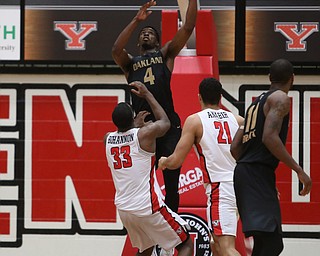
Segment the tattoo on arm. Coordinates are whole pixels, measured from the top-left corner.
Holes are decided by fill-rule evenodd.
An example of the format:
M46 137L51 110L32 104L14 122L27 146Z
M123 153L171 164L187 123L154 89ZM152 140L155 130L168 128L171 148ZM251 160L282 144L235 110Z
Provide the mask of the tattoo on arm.
M289 110L289 105L281 100L277 100L274 105L270 110L268 114L269 120L269 128L280 131L281 129L283 118L284 116L288 114Z

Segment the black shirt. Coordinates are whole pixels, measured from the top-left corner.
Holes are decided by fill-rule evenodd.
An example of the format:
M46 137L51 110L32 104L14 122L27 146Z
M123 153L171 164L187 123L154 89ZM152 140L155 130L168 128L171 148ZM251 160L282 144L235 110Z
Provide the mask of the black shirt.
M270 167L275 169L278 165L279 161L265 146L262 141L263 130L265 122L265 116L263 110L264 105L267 99L275 90L273 90L262 94L251 104L247 110L245 118L244 130L243 141L243 146L244 150L241 156L237 163L259 163ZM281 129L279 136L283 143L285 144L287 136L289 120L289 114L284 117Z
M163 56L160 50L155 52L146 54L147 55L133 57L132 61L129 66L128 83L135 81L139 81L145 84L148 89L159 103L164 109L170 121L173 126L180 126L180 119L177 113L175 112L173 103L172 94L170 86L171 77L171 73L166 64ZM147 110L151 113L151 109L146 100L141 98L137 96L132 93L132 104L135 114L143 110ZM149 118L154 121L155 120L153 115Z

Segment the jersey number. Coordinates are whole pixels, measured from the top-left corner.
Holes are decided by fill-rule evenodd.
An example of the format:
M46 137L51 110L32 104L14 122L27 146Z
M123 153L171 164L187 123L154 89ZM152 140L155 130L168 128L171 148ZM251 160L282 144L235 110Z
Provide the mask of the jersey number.
M130 154L130 146L124 146L120 147L112 147L111 150L111 154L112 154L114 158L114 163L113 161L114 166L114 170L115 169L127 168L132 167L132 160ZM121 156L122 154L122 158L121 160Z
M151 84L149 85L153 85L155 80L155 77L152 72L152 67L148 67L150 68L147 68L144 78L144 83L150 82L149 83Z
M243 132L248 133L256 129L257 115L259 108L260 103L256 104L258 105L253 105L247 110L246 119L245 131Z
M260 102L256 105L253 105L248 108L246 115L245 121L245 125L244 134L242 139L243 143L245 143L255 137L255 133L257 121L257 116L259 108Z
M222 123L222 122L215 121L214 124L215 129L219 130L218 131L217 142L220 144L231 144L232 140L229 127L228 122L226 122L226 121ZM225 139L223 135L226 135L227 139Z

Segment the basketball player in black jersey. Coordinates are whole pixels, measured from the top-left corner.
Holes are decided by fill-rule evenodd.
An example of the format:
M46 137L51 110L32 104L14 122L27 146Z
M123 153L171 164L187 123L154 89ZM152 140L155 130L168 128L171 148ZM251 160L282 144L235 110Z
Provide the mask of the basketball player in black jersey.
M168 156L172 154L181 135L181 128L180 119L177 113L175 112L170 85L171 75L174 65L174 59L185 45L192 33L195 26L197 13L197 0L189 0L189 4L186 15L186 21L177 32L173 39L160 48L160 41L158 33L155 29L149 26L144 27L139 33L138 44L140 51L140 56L133 57L124 49L134 31L141 22L145 21L151 13L149 8L156 5L156 1L152 0L142 5L136 15L123 31L122 31L113 45L112 54L114 60L120 67L124 73L128 82L139 81L143 82L164 109L170 120L171 124L170 130L161 138L157 140L156 156L157 160L162 156ZM164 170L163 173L166 192L165 202L172 210L177 212L179 204L178 184L179 182L180 168L174 171ZM140 98L132 94L132 105L136 114L142 111L148 111L146 113L151 113L145 121L154 120L154 118L150 108L145 100Z
M284 59L280 59L273 62L270 67L270 72L269 76L271 84L269 91L260 95L248 108L246 112L244 127L241 127L236 134L231 146L231 152L237 161L237 163L234 174L234 185L238 209L243 226L243 231L247 237L252 235L254 239L253 256L277 256L283 251L283 243L281 225L281 216L277 188L276 190L275 171L280 161L296 172L297 176L304 186L299 195L305 196L310 192L311 186L311 179L291 156L285 148L285 144L288 130L290 105L291 103L287 92L292 88L294 77L292 64L288 61Z

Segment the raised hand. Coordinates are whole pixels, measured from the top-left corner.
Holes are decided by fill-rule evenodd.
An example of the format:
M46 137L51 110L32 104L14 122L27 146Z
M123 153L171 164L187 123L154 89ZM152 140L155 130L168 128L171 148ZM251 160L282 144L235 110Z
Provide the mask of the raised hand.
M134 123L135 127L140 128L151 122L153 121L144 122L146 121L144 121L146 117L147 116L151 113L147 111L140 111L136 116L134 120Z
M142 98L146 98L146 97L151 95L151 94L144 84L139 81L135 81L131 83L128 85L133 87L133 89L131 89L132 93L133 93L138 96Z
M156 1L152 0L150 1L149 1L140 7L140 9L136 15L135 19L138 21L142 21L146 20L146 18L153 12L149 10L147 10L151 7L156 5Z

